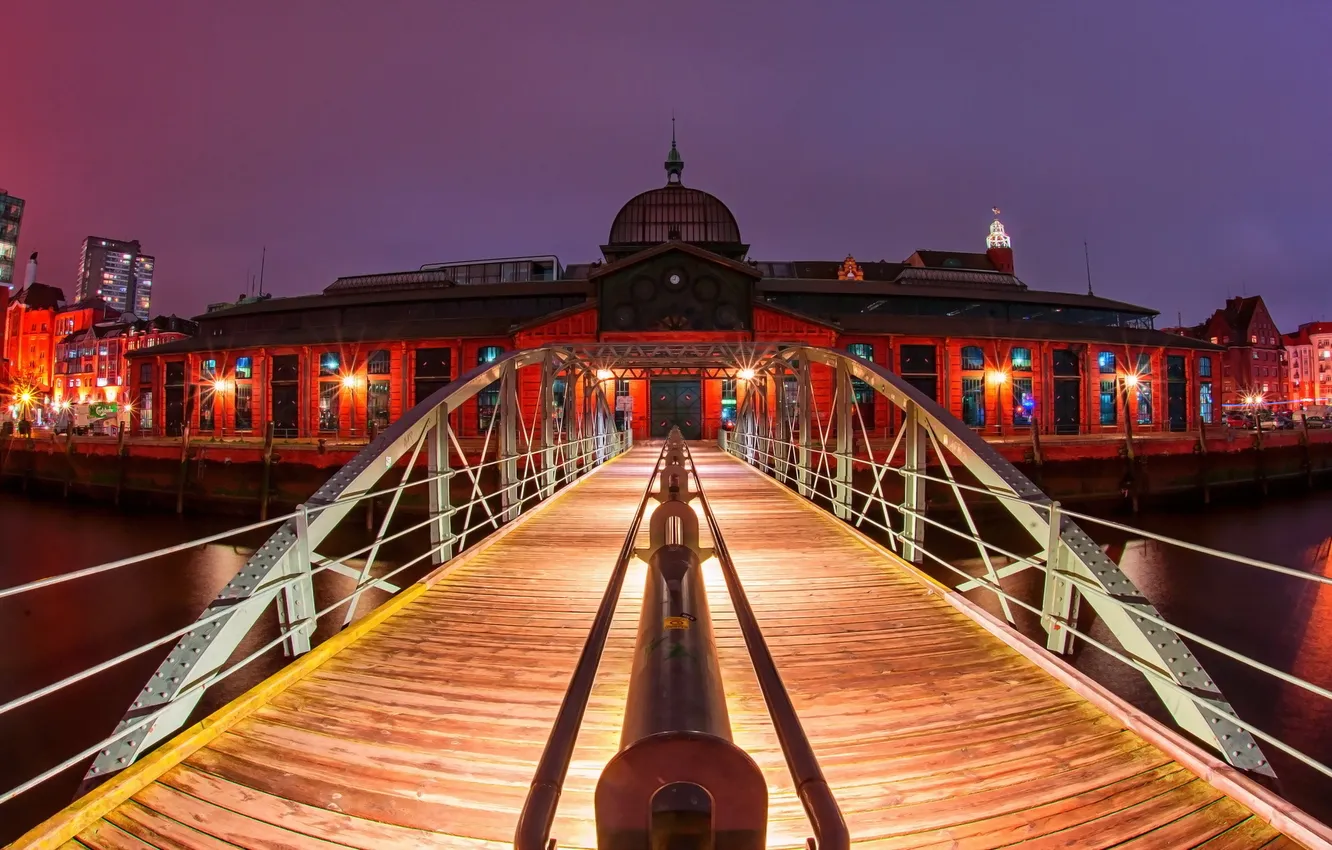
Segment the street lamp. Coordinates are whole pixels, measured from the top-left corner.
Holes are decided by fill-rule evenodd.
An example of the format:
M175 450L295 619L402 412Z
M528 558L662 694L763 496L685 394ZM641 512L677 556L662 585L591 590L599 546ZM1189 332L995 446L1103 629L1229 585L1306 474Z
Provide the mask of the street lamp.
M748 368L738 370L737 376L740 380L747 381L752 381L755 376L755 370Z
M217 429L218 439L224 438L225 426L225 402L226 394L229 388L230 382L223 378L215 378L212 383L212 387L214 395L221 398L222 404L221 418L217 423Z
M597 369L596 376L598 382L603 382L608 381L614 378L614 373L608 369Z
M355 432L355 396L354 392L357 382L355 374L344 374L341 379L341 385L349 390L350 394L350 435L354 436Z
M1002 387L1007 383L1008 373L999 369L991 369L986 374L986 381L995 388L996 408L996 422L997 432L1001 437L1003 433L1002 400Z

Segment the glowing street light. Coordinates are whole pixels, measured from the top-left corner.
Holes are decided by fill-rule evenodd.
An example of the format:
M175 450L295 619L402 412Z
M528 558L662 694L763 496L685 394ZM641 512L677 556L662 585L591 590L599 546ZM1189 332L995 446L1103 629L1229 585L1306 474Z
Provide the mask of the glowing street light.
M744 368L739 370L737 374L738 378L744 381L752 381L755 376L755 370L748 368Z
M1137 386L1139 382L1139 378L1137 374L1133 373L1126 373L1123 377L1124 386L1131 388Z
M1006 383L1008 379L1008 373L1001 370L989 370L986 375L987 380L991 385L1000 386Z
M225 393L229 388L229 382L225 379L215 379L212 383L212 388L215 393Z
M608 381L614 378L614 373L608 369L598 369L596 373L597 380L600 382Z
M352 389L358 384L355 376L348 373L341 378L341 383L344 388Z

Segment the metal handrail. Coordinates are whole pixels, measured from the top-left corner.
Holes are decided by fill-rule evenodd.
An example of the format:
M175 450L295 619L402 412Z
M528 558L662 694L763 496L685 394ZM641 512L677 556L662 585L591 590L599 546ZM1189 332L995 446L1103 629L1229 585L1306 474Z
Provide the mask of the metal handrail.
M1215 703L1174 681L1149 664L1110 646L1077 628L1077 623L1060 621L1062 629L1195 704L1212 715L1223 718L1323 774L1332 778L1331 767L1229 712L1218 708ZM1170 622L1165 618L1118 598L1078 574L1056 569L1057 577L1141 619L1166 628L1246 666L1304 690L1323 699L1332 700L1332 690L1276 668ZM983 539L946 525L876 494L852 488L852 492L904 516L910 513L933 526L1024 563L1048 575L1051 570L1049 562L1018 556ZM961 576L970 583L1040 617L1046 616L1047 612L1005 591L995 582L983 576L974 576L916 541L915 548L940 566ZM1254 560L1142 530L1118 522L1100 521L1104 525L1193 551L1245 563ZM853 462L880 470L886 468L906 478L916 477L952 484L946 480L907 469L850 457ZM1324 584L1332 579L1260 561L1251 565ZM901 544L903 534L875 520L867 510L857 516L857 522L867 522ZM1058 502L1042 504L1021 500L1030 506L1094 521L1098 518L1060 509ZM800 448L799 444L748 433L745 438L762 440L774 446ZM836 484L841 483L812 467L802 471L814 479ZM962 485L962 489L998 496L1006 494ZM772 452L759 450L767 464L780 457ZM728 442L726 452L745 460ZM843 453L827 451L830 456L847 456Z
M1320 584L1332 585L1332 577L1319 575L1239 554L1227 552L1065 508L1061 508L1062 515L1103 526L1236 563L1278 573L1302 580ZM921 472L912 472L903 468L820 446L805 444L804 449L835 459L843 458L866 467L875 472L890 471L902 478L911 477L924 481L937 483L965 491L1020 503L1048 515L1050 508L1049 503L1031 500L1012 491L974 486ZM762 434L745 434L746 439L762 440L774 445L792 448L803 448L800 444L787 441L780 441ZM805 471L822 480L837 483L831 478L813 467ZM764 455L772 460L787 460L767 451ZM852 489L855 494L869 497L874 495Z
M564 782L626 575L629 562L634 555L639 527L666 449L664 445L650 474L609 579L535 772L516 827L514 843L515 850L551 850L554 842L550 834Z
M0 600L166 556L293 520L302 515L302 509L298 508L288 513L147 552L74 571L31 581L20 585L0 588ZM450 477L455 474L456 469L446 473L428 475L418 479L399 483L391 487L349 495L323 504L308 505L303 511L310 517L332 508L393 494ZM544 446L513 457L479 463L471 467L475 470L526 458L530 462L539 452L546 450ZM558 444L567 447L596 443L601 437L591 436ZM522 479L482 497L489 499L513 487L533 481L533 476ZM474 500L455 507L454 512L482 501Z
M850 837L839 806L822 772L818 760L780 675L744 589L706 494L691 453L685 446L701 507L713 540L713 547L724 577L733 608L791 776L815 835L816 847L822 850L848 850Z
M183 636L192 631L226 616L229 612L224 609L202 617L159 638L153 639L110 659L104 661L0 705L0 715L52 694ZM311 577L331 569L335 566L368 551L376 544L372 544L336 558L326 558L312 563ZM392 572L355 585L353 594L338 601L339 606L365 590L381 584L404 568L400 567ZM407 535L437 521L438 517L432 517L378 539L376 543L381 544ZM270 595L298 581L304 580L304 576L289 576L261 587L262 595ZM465 530L442 541L440 545L431 547L427 555L445 545L462 540L468 534ZM494 497L497 492L451 508L444 516L451 516L475 502ZM521 497L515 504L521 506L524 502L541 497L539 491ZM569 483L575 473L570 470L557 484ZM479 519L473 529L487 522L483 519ZM423 556L419 556L408 564L418 563ZM171 551L180 551L180 547L167 547ZM524 483L533 479L527 478L514 484Z
M171 709L177 701L207 690L249 664L268 651L297 634L311 631L315 623L366 591L417 565L440 549L462 538L460 533L427 547L425 551L383 575L357 583L347 595L336 600L307 619L292 624L255 652L227 668L213 672L179 692L172 701L138 718L129 726L119 729L82 751L26 781L0 794L0 805L69 769L91 755L150 725ZM223 617L229 612L225 609L203 617L166 635L149 641L119 655L0 705L0 714L22 707L107 670ZM261 587L264 596L275 594L281 589L331 568L331 562L314 568L309 576L292 575ZM557 483L565 484L578 473L571 468ZM517 504L542 496L538 490L521 498ZM171 551L180 551L180 547L166 547ZM479 518L476 525L484 524L487 520ZM523 481L538 478L539 472Z

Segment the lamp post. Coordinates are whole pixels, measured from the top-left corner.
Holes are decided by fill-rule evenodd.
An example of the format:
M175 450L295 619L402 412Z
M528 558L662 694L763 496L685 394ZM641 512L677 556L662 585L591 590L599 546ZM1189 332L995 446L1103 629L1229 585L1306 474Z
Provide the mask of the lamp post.
M216 423L216 431L217 435L216 439L223 439L225 432L225 403L226 395L230 382L223 378L214 379L212 386L213 392L215 397L220 397L222 410L220 418Z
M354 374L347 374L342 377L341 382L342 386L350 391L350 428L349 435L354 437L355 433L355 389L357 380ZM369 414L367 413L367 419Z
M1125 373L1121 375L1121 383L1126 433L1126 439L1132 441L1132 432L1133 416L1130 407L1129 390L1137 386L1138 382L1138 376L1133 373Z
M998 436L1003 436L1003 421L1002 408L1003 386L1007 383L1008 375L1004 370L993 369L987 372L987 382L995 388L996 408L996 423Z

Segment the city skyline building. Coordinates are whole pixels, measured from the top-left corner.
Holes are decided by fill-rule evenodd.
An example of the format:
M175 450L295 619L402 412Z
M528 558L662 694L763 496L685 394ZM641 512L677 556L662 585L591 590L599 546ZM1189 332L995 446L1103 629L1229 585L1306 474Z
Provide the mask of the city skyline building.
M12 196L4 189L0 189L0 284L12 291L15 286L14 278L15 272L15 259L17 255L17 246L24 206L23 199Z
M91 236L85 240L81 249L75 298L80 301L96 298L103 299L114 314L132 313L144 321L150 317L152 282L156 260L153 256L144 254L139 240L127 241Z

